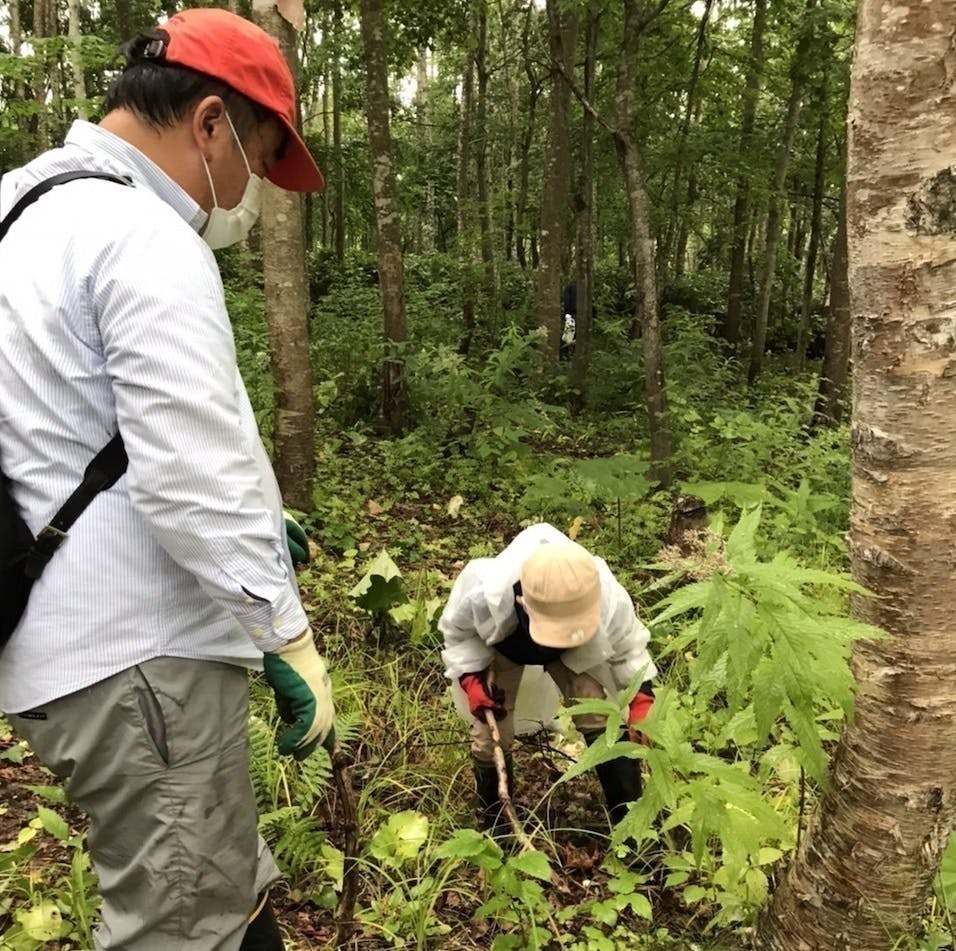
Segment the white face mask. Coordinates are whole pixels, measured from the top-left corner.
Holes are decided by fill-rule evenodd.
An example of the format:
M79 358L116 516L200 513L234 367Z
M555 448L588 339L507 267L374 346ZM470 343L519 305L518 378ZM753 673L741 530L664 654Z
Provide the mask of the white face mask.
M249 174L243 195L238 205L231 209L219 207L213 182L205 157L201 155L213 197L214 207L210 212L201 234L206 243L214 250L236 244L247 236L259 217L261 200L262 179L253 173L231 119L226 112L226 117Z

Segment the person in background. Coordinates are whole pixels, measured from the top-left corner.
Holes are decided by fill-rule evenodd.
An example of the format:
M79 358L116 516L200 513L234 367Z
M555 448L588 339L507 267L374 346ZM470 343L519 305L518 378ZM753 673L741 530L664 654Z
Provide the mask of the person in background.
M438 624L445 640L442 658L454 688L464 692L471 715L471 747L481 826L497 832L503 827L491 733L484 714L490 710L495 715L511 781L515 702L525 666L542 665L567 701L607 697L637 681L639 686L629 704L629 726L635 734L654 703L651 682L657 670L647 650L649 633L636 616L632 600L606 564L553 527L543 523L525 529L496 557L470 560L456 580ZM638 763L623 756L596 767L612 821L618 822L642 790ZM606 730L605 716L579 713L573 720L589 746Z
M0 706L40 760L65 782L68 796L90 816L89 847L103 901L95 948L129 951L276 951L284 946L266 892L279 872L257 830L256 807L248 769L248 668L263 668L283 718L293 725L279 737L279 751L301 759L333 737L334 710L329 678L303 609L286 543L281 498L242 382L214 250L241 241L257 219L263 180L302 193L322 188L322 176L297 131L294 81L275 39L239 16L217 9L187 9L127 45L127 65L108 90L101 123L74 122L63 144L0 180L0 217L35 186L63 173L86 171L114 175L121 181L86 178L58 184L23 211L0 246L0 460L15 502L35 536L80 481L89 459L118 431L129 460L125 475L86 507L33 588L25 611L0 655Z

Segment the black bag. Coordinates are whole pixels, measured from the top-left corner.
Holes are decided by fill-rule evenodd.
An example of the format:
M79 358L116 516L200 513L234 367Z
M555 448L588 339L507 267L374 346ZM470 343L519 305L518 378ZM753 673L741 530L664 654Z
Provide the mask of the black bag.
M10 490L9 479L0 471L0 650L16 628L26 607L32 586L63 541L76 520L97 494L113 485L127 469L127 457L121 438L118 433L94 458L86 469L82 482L35 539L21 516ZM93 178L111 181L127 186L131 184L127 179L104 173L88 171L61 173L40 183L28 191L14 206L0 224L0 242L28 206L58 185L79 179Z

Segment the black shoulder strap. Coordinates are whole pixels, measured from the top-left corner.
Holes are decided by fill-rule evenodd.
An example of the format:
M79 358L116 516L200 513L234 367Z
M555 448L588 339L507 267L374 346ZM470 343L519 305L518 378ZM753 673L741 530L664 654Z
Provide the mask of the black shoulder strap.
M112 486L126 471L128 460L121 436L118 432L97 454L86 468L82 481L38 536L26 557L23 571L29 577L35 579L39 577L48 562L65 538L69 530L98 493ZM128 179L107 173L85 170L79 170L57 174L39 183L24 194L0 223L0 242L5 237L10 228L29 206L58 185L81 179L100 179L127 186L133 183Z
M23 570L27 576L34 579L38 578L53 555L66 538L71 527L98 494L113 485L126 472L128 461L121 435L117 433L93 459L86 468L82 481L55 515L47 526L42 529L26 557Z
M0 242L5 237L9 229L29 206L56 186L80 179L101 179L128 186L132 184L130 180L109 173L86 170L80 170L61 173L53 176L39 183L29 190L18 200L0 223Z

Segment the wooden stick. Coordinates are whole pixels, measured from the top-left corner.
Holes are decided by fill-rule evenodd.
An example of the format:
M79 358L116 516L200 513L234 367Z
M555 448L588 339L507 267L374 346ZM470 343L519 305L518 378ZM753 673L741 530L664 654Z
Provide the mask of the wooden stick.
M343 888L335 914L336 922L335 947L342 948L350 941L355 929L354 911L358 888L358 825L356 801L351 781L348 755L334 742L330 756L333 772L333 778L343 813L345 836L343 866Z
M508 785L506 760L501 745L500 735L494 713L487 708L484 712L486 722L491 732L494 748L494 760L498 776L498 792L502 810L509 821L516 840L520 843L522 851L533 850L533 844L519 821L513 806Z

